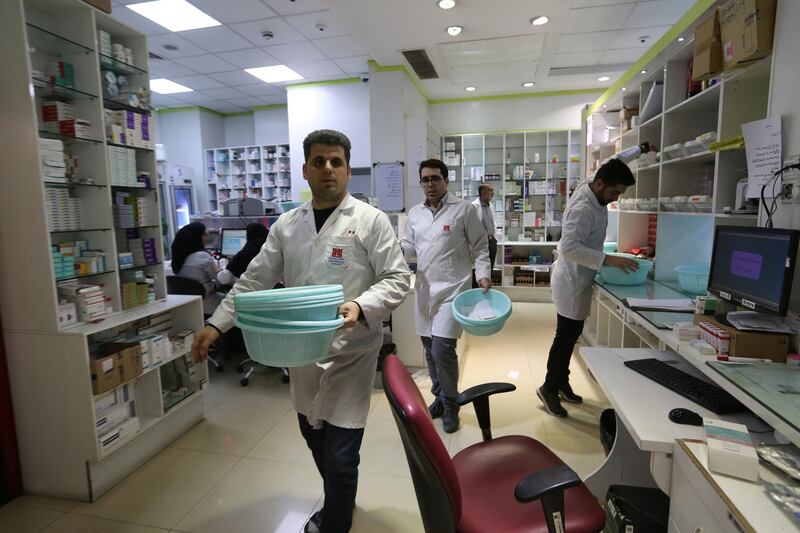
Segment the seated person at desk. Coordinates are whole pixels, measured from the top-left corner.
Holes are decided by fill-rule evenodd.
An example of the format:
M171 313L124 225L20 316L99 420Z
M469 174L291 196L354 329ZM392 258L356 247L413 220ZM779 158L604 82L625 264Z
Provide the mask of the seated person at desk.
M258 223L252 223L247 226L246 231L247 241L243 248L230 259L225 268L219 271L217 275L217 281L224 286L228 286L233 285L246 270L251 261L260 251L267 238L269 231L266 227Z
M195 280L202 284L206 291L206 295L203 300L204 314L212 314L221 300L224 296L217 292L218 285L216 280L218 269L217 263L209 253L205 250L209 237L204 224L195 222L182 227L176 234L171 247L171 267L174 275Z
M604 265L621 269L625 271L638 269L638 264L631 259L603 254L603 248L608 220L607 205L620 197L628 187L635 184L634 176L626 164L619 158L613 158L601 166L592 181L579 185L570 198L563 216L562 236L558 244L559 256L553 267L551 281L552 297L557 313L557 327L554 340L549 353L545 383L537 389L537 394L549 414L558 417L567 417L567 412L560 403L560 399L573 403L582 403L582 398L573 392L568 380L570 359L576 343L582 333L584 322L590 313L593 281L597 271Z

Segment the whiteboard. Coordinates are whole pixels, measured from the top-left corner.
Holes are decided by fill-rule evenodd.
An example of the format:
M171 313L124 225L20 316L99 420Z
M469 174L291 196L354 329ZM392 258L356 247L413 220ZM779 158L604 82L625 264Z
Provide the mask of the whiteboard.
M404 172L404 163L400 162L395 162L391 163L375 163L373 166L373 171L375 186L375 190L378 201L378 208L384 211L402 211L404 208L404 182L403 178Z

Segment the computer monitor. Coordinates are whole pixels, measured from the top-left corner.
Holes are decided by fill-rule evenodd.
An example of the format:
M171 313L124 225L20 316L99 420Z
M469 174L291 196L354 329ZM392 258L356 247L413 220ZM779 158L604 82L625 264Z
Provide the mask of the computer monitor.
M229 256L233 256L241 250L245 245L247 240L246 229L222 229L221 248L221 255L229 257Z
M784 229L726 226L720 226L716 228L709 280L708 291L722 299L759 312L782 316L786 314L788 308L795 265L798 249L798 231Z

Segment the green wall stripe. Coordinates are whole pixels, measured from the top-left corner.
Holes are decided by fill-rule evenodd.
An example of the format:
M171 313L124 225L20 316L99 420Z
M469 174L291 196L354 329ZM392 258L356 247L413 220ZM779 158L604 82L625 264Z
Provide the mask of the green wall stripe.
M287 91L295 89L315 87L330 86L346 84L361 83L361 79L357 77L352 78L348 78L332 80L328 80L316 82L311 82L292 84L286 86Z
M542 97L551 97L599 93L604 90L600 88L580 89L573 90L551 91L533 92L496 95L442 99L435 99L428 101L432 105L479 101L503 100Z
M583 112L582 117L584 121L592 113L596 111L606 102L616 94L632 79L636 76L672 42L697 20L710 8L716 4L718 0L699 0L677 21L673 27L669 30L635 63L610 87L601 95L595 103Z
M271 104L273 105L268 105L256 106L252 108L252 111L262 111L280 109L284 109L288 108L288 104Z

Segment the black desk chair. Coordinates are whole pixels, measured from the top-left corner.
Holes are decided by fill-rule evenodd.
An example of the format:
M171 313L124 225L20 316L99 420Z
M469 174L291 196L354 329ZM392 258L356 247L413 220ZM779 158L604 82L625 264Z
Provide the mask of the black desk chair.
M177 295L195 295L205 297L206 293L205 287L199 282L193 279L172 275L166 277L167 287L167 293ZM222 372L224 369L223 365L216 360L210 353L208 357L209 362L215 367L217 371ZM210 315L204 315L204 318L208 318Z

